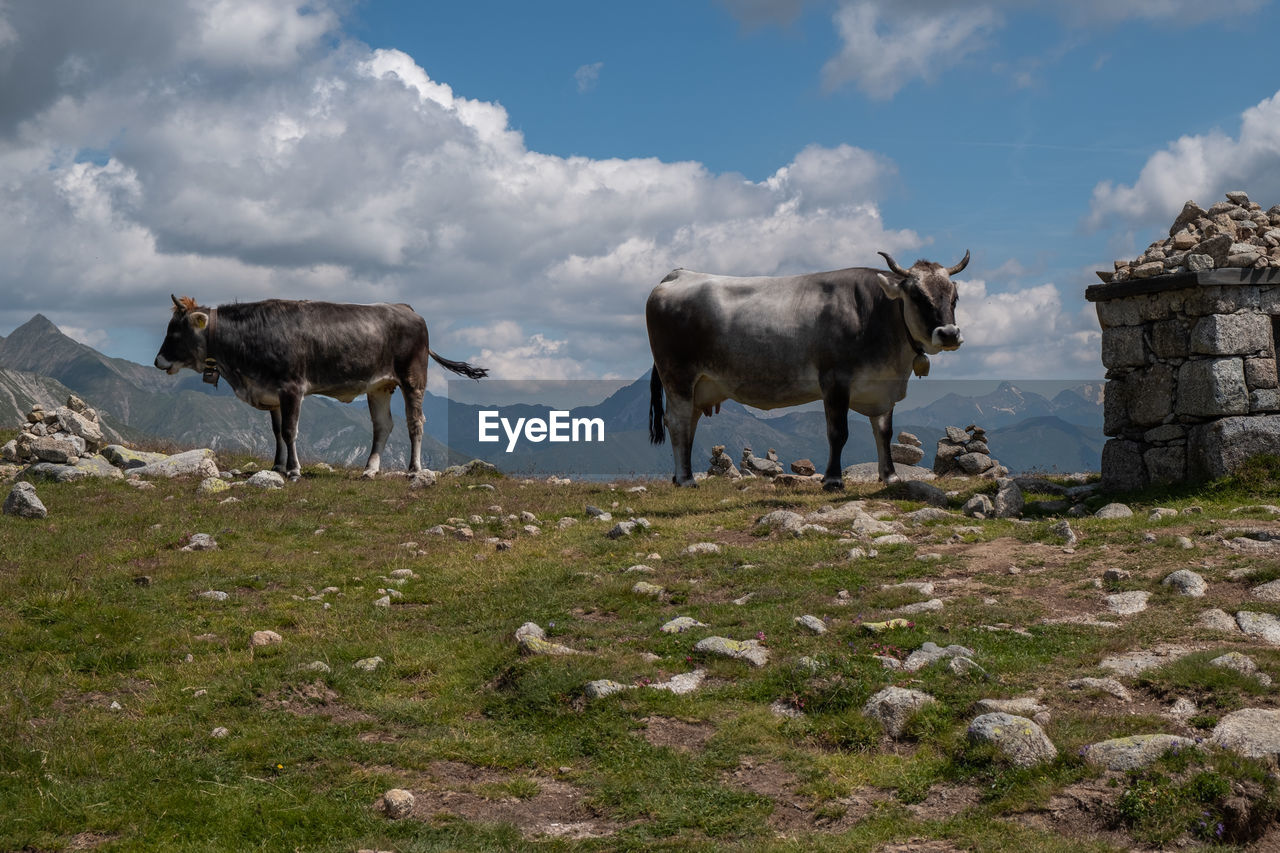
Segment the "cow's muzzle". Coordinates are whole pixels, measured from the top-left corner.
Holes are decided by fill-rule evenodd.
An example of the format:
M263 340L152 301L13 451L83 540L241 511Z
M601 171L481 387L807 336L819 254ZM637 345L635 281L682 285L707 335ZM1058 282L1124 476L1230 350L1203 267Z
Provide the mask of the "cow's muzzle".
M180 370L180 366L164 358L162 355L158 354L154 361L154 366L159 369L166 371L170 376L176 373Z
M963 342L963 338L958 327L953 324L935 328L932 335L932 345L942 350L956 350Z

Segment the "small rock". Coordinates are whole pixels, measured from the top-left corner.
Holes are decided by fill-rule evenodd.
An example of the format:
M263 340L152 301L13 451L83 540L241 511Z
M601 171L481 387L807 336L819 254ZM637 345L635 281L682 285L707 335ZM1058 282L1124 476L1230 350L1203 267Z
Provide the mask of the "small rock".
M1112 519L1127 518L1133 515L1131 508L1122 503L1111 503L1104 506L1094 513L1094 517L1102 519Z
M715 554L720 553L720 547L717 543L707 542L702 542L693 544L684 549L684 553L692 555Z
M253 647L262 647L281 644L283 643L283 637L276 632L271 630L259 630L252 633L250 644Z
M414 795L410 791L402 789L391 789L386 792L379 802L379 808L390 820L399 820L407 817L412 813L415 803Z
M1173 587L1179 595L1189 597L1203 597L1207 590L1207 585L1203 577L1193 571L1185 569L1180 569L1168 575L1161 581L1161 585Z
M205 495L217 494L229 490L230 486L227 482L217 477L204 478L197 487L197 493Z
M1259 671L1257 663L1249 656L1233 650L1210 661L1210 665L1233 670L1245 675L1251 675L1264 685L1270 685L1271 679L1269 675Z
M1124 702L1132 702L1132 696L1125 686L1115 678L1108 677L1102 678L1085 677L1071 680L1065 684L1069 689L1085 689L1100 690L1110 694Z
M584 694L589 699L600 699L632 688L631 686L607 679L602 679L589 682L584 686Z
M218 548L218 544L211 535L203 533L195 533L190 536L187 544L178 550L185 552L215 550Z
M790 468L793 473L802 476L811 476L817 473L814 463L808 459L800 459L790 463Z
M1235 618L1217 607L1201 612L1197 618L1197 625L1208 630L1230 633L1234 633L1240 630Z
M1106 607L1113 613L1121 616L1134 614L1144 611L1147 607L1147 602L1151 594L1146 591L1130 591L1105 596Z
M979 715L968 726L968 736L972 741L993 743L1015 766L1027 768L1056 758L1057 750L1037 723L1025 717L997 712Z
M1247 635L1258 638L1271 645L1280 645L1280 619L1273 614L1256 612L1241 611L1236 614L1236 622L1241 631Z
M12 488L3 505L3 514L28 519L42 519L47 517L47 509L39 498L33 485L27 482L17 482Z
M1021 516L1025 503L1022 491L1015 481L1009 478L997 478L998 490L994 502L994 511L997 518L1017 518Z
M1010 699L981 699L976 704L976 709L983 713L990 713L997 712L1029 717L1047 710L1047 707L1034 698L1028 697Z
M215 739L222 739L229 736L229 730L225 727L220 726L216 727L210 732L210 736Z
M1077 536L1067 520L1063 519L1054 524L1051 528L1051 533L1062 541L1065 546L1069 548L1074 547L1078 541Z
M706 670L699 669L691 672L677 675L665 682L649 684L650 689L662 690L678 695L682 695L693 692L700 687L706 676Z
M225 601L229 599L229 595L226 591L213 590L209 590L197 594L197 598L213 601Z
M906 671L913 672L918 670L937 661L954 657L967 657L971 659L975 656L973 650L955 644L942 648L931 642L924 642L921 647L910 654L903 663L903 667Z
M1252 588L1251 593L1252 597L1264 601L1280 601L1280 580L1275 580Z
M705 627L709 626L689 616L680 616L672 619L660 627L660 631L667 634L683 633L694 628Z
M648 597L661 597L665 591L662 586L650 583L646 581L638 581L633 586L631 591L636 594Z
M909 628L913 624L908 620L900 618L893 619L877 622L864 622L860 623L863 630L868 632L878 634L892 629Z
M809 630L815 634L820 635L827 633L827 628L824 622L815 616L806 614L794 618L794 622L798 625Z
M1241 710L1228 714L1221 719L1213 731L1211 738L1213 744L1251 758L1272 758L1280 755L1280 710L1253 708Z
M937 612L944 609L944 602L940 599L931 599L927 601L912 603L895 609L893 612L911 614L930 612Z
M243 482L261 489L284 489L284 476L271 471L265 470L255 474Z
M699 641L694 647L695 651L722 656L745 661L757 667L763 666L768 662L769 652L756 639L738 641L722 637L712 636Z
M862 714L878 721L890 737L896 739L901 736L911 716L926 705L937 703L935 698L921 691L891 686L883 689L869 698L862 708Z
M365 658L357 661L353 664L354 668L364 671L369 672L375 671L384 661L380 656L372 656L374 657Z
M544 630L535 623L526 622L517 630L515 636L517 643L524 652L531 654L538 654L556 656L576 655L581 653L576 650L547 640Z
M1139 770L1149 766L1169 750L1192 749L1198 748L1196 741L1188 738L1165 734L1145 734L1113 739L1085 746L1083 752L1087 761L1112 771L1123 772Z

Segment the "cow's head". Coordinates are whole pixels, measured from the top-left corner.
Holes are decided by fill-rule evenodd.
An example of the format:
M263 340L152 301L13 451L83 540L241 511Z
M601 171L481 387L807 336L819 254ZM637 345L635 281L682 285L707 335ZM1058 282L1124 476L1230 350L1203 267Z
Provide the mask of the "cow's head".
M209 310L201 307L190 296L180 299L171 295L174 305L173 314L168 326L164 340L154 362L155 366L172 375L184 367L199 370L203 369L206 352L206 332L209 321Z
M956 350L964 341L955 320L954 308L958 297L957 289L951 277L966 268L970 256L967 250L964 257L956 266L949 267L919 259L908 269L901 268L888 253L881 252L891 271L901 277L899 281L880 273L879 282L887 297L901 300L908 330L914 340L930 355L943 350Z

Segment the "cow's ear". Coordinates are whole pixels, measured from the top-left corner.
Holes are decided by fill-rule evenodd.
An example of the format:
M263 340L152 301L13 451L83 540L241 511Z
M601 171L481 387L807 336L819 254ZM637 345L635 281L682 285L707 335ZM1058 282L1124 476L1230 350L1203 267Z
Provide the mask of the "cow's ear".
M193 328L200 330L206 328L208 321L208 315L202 312L194 312L189 315L189 321Z
M899 284L882 274L877 275L880 286L886 295L892 299L901 299L903 295L902 290Z

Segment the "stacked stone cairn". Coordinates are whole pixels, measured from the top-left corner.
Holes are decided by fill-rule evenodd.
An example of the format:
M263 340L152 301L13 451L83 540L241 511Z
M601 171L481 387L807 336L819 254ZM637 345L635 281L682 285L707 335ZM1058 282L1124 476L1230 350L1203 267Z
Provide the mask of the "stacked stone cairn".
M1226 192L1226 201L1215 203L1207 211L1189 199L1170 228L1168 238L1154 242L1138 258L1115 260L1113 273L1101 272L1098 276L1105 282L1119 282L1185 272L1195 272L1221 268L1248 268L1257 269L1280 268L1280 204L1265 210L1242 191Z
M1189 200L1170 228L1168 239L1155 242L1140 258L1116 263L1115 274L1099 273L1104 282L1085 293L1095 303L1102 332L1101 356L1107 375L1103 430L1110 438L1102 454L1103 483L1108 489L1125 490L1161 483L1206 480L1226 475L1257 453L1274 452L1280 437L1280 394L1276 363L1276 340L1280 333L1280 204L1265 211L1243 192L1229 192L1226 199L1205 210Z
M984 428L972 424L963 429L953 426L946 427L945 435L938 441L933 470L936 476L979 476L992 479L1008 477L1008 470L991 457Z
M750 446L745 446L743 452L741 467L741 473L745 476L754 476L772 479L785 472L778 459L776 452L772 449L768 450L765 458L755 457Z
M898 441L891 444L890 448L892 461L897 464L916 465L923 459L924 452L921 440L916 435L903 431L898 434Z
M77 396L72 395L67 398L66 404L48 412L41 404L34 405L27 416L20 435L0 448L0 458L9 463L21 464L43 462L66 465L75 465L81 457L94 456L101 450L104 437L97 412Z
M708 476L723 476L732 479L739 479L742 475L731 459L725 452L725 445L715 445L713 449L709 468L707 472Z

